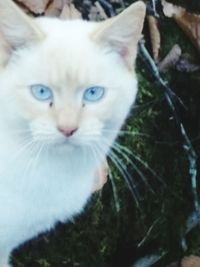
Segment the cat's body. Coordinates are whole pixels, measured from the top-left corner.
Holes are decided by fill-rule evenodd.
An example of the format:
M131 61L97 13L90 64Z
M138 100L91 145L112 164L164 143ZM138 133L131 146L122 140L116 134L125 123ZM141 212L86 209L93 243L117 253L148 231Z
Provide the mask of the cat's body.
M59 221L65 222L82 211L92 192L95 180L95 173L106 156L135 99L137 88L137 82L130 62L135 60L137 42L139 38L143 22L144 12L144 6L141 2L124 14L129 22L121 23L114 19L104 24L89 23L81 21L60 21L56 19L38 19L34 22L21 13L10 1L0 0L0 32L4 37L5 45L2 50L2 69L0 75L0 191L0 267L8 267L9 254L15 248L27 240L36 236L40 233L51 229ZM125 25L129 26L134 21L138 24L134 31L127 30L128 34L118 32L115 28L119 24L118 30L122 30ZM137 11L141 18L131 19L131 13ZM133 44L133 52L129 51L129 44Z
M33 163L34 171L30 170L23 175L24 171L27 167L27 157L30 161L30 153L24 152L17 161L18 166L10 164L10 157L1 154L0 160L9 164L3 166L9 170L6 173L6 180L1 180L1 199L0 212L1 216L0 241L0 248L5 249L7 253L20 244L42 232L49 230L59 221L64 222L72 218L73 215L79 213L83 208L87 200L91 194L92 187L94 182L95 162L90 159L90 164L85 164L82 154L78 153L78 156L70 155L72 161L61 160L58 156L50 154L51 159L47 160L47 155L41 154L38 162ZM12 150L11 152L17 153L17 150ZM53 173L52 170L52 163L53 165Z

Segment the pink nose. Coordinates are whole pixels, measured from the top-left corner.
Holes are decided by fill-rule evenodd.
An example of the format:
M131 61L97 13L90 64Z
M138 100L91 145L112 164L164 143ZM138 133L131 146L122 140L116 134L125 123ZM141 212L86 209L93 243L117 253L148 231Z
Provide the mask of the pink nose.
M69 137L73 135L77 130L79 128L67 127L58 127L58 129L64 136Z

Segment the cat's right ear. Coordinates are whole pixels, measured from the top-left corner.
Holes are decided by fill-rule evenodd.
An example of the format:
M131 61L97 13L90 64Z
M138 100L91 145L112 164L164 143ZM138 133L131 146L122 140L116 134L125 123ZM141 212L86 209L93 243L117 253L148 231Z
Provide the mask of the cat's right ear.
M4 40L0 40L0 46L6 48L6 53L11 53L16 50L38 40L44 39L44 35L33 20L24 13L10 0L0 0L0 37Z
M108 19L104 21L99 23L96 30L92 34L92 40L93 40L100 45L108 48L107 52L108 51L114 52L119 54L126 64L131 68L135 60L137 49L137 44L141 36L145 15L146 8L144 3L141 1L139 1L134 3L117 16Z

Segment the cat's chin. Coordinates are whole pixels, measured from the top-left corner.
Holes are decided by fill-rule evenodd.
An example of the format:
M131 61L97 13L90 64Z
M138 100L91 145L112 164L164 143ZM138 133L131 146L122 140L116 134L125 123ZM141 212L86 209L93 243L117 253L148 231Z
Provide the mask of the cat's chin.
M66 153L71 153L73 152L78 148L74 146L69 144L56 144L58 145L54 145L56 146L54 147L56 151Z
M66 139L56 140L53 144L49 145L53 147L52 148L59 151L68 152L72 152L76 150L82 148L80 147L84 146L79 143L73 142L70 140Z

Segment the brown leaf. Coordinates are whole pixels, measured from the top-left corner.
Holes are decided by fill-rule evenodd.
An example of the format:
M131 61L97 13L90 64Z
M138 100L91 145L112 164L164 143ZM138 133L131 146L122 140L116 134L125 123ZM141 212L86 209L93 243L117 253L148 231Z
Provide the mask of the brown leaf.
M163 11L165 15L165 16L169 17L182 16L184 14L185 10L184 8L177 6L176 6L172 4L167 2L168 1L162 0Z
M185 256L181 262L181 267L200 267L200 257L192 255L187 257L186 258Z
M33 14L31 10L29 9L23 4L19 2L15 3L27 14L31 16L33 16Z
M97 171L96 176L95 183L93 187L92 192L95 192L101 190L104 185L107 182L108 170L109 169L107 161L105 160L102 164L100 168Z
M35 1L31 0L18 0L18 2L23 4L26 7L32 12L36 14L40 14L44 13L46 7L50 0L33 0Z
M65 4L61 12L60 17L62 19L78 19L82 18L82 16L80 12L75 8L74 4L70 4L72 3L68 4Z
M168 69L176 64L180 57L182 53L181 49L179 45L175 44L169 52L165 57L159 64L159 66L158 66L160 71L163 72L167 71Z
M157 63L159 60L159 53L161 40L160 33L158 26L158 24L157 20L154 16L148 15L147 18L149 27L151 43L153 56L154 59Z
M200 15L193 14L186 11L184 8L176 6L163 0L162 0L163 10L164 14L168 17L173 17L177 23L188 36L195 46L198 48L198 49L200 53Z
M182 57L177 61L176 66L175 66L178 71L183 72L189 73L197 71L200 69L200 66L194 63L189 59L185 57Z
M48 7L45 12L45 15L51 17L59 17L63 9L64 5L65 4L63 0L53 0L53 1Z

